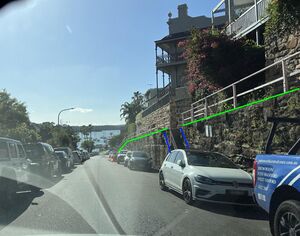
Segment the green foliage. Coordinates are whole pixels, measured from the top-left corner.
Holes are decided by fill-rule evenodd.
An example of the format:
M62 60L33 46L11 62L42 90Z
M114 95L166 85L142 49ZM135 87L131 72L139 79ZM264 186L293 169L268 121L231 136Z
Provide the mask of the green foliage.
M109 140L109 146L113 148L118 148L121 144L124 138L124 134L122 132L121 134L114 136Z
M298 0L273 0L269 3L268 7L268 11L269 19L266 23L265 30L265 36L273 38L287 32L291 33L297 24L298 26L300 22L300 1Z
M27 111L26 106L15 98L12 98L10 94L4 90L0 92L0 136L7 137L19 140L23 142L34 142L41 138L40 137L37 132L34 126L30 122Z
M53 126L52 129L49 130L49 136L52 138L42 140L42 141L50 144L55 147L64 146L71 147L69 148L75 149L77 148L77 144L80 140L78 136L70 126Z
M81 147L82 148L86 150L87 150L90 154L95 147L95 144L93 140L89 139L90 140L86 140L82 142Z
M136 92L134 92L134 94L130 103L128 102L123 103L121 106L120 113L121 111L120 117L125 119L126 123L134 123L136 119L136 115L144 109L144 98L142 94L138 91Z
M183 56L187 59L187 76L190 92L195 98L195 95L203 97L244 77L254 72L263 67L265 63L264 54L264 48L256 46L255 42L243 39L235 40L228 36L215 30L193 30L190 40L180 43L179 46L185 48ZM250 86L252 86L265 78L257 77L247 83L243 83L242 87L238 88L242 90Z

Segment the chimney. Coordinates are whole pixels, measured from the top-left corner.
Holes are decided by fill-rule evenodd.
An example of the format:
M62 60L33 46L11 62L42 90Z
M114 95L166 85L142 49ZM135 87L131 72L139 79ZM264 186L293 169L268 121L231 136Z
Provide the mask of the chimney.
M188 15L188 8L186 4L181 4L183 5L178 5L178 18L186 18Z

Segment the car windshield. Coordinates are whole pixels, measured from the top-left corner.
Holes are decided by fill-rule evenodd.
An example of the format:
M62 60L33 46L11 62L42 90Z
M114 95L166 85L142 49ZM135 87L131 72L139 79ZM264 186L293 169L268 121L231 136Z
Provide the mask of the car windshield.
M133 157L144 158L148 158L148 157L147 153L143 152L133 152L132 155Z
M187 153L187 160L189 165L196 166L213 167L224 168L228 168L237 169L238 167L227 157L223 155L216 153L208 153L202 152L204 153L198 152L190 152L192 153Z

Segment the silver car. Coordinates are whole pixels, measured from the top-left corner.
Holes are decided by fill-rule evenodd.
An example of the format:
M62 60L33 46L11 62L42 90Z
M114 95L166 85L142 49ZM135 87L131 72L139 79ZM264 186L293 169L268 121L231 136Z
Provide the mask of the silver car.
M159 173L159 182L162 190L169 188L176 191L182 195L186 203L192 204L194 200L199 200L244 205L253 205L253 197L252 177L246 172L241 169L236 165L226 156L222 154L212 152L188 151L177 149L168 154L161 167Z

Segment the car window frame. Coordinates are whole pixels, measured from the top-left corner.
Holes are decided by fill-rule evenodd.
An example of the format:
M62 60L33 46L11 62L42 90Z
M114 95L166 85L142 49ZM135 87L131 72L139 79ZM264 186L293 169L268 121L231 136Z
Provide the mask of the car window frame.
M18 153L16 143L12 142L8 142L9 154L11 159L17 159L18 157ZM13 154L12 154L10 145L13 145L15 150L16 156L13 157Z
M177 161L179 160L177 159L179 154L183 155L182 156L182 160L185 164L186 163L185 158L184 151L180 150L179 151L178 149L177 154L175 158L175 162L174 163L178 165Z
M174 151L171 151L170 157L171 159L173 153L175 155L174 160L174 162L172 160L171 162L169 158L168 162L170 163L175 163L175 162L178 152L177 150L172 150Z
M9 146L7 142L8 141L2 140L0 140L0 144L1 143L5 144L7 151L7 157L5 158L0 158L0 160L9 160L10 158L10 153Z
M18 158L22 159L26 159L27 155L26 156L26 151L24 149L22 144L18 143L15 145L17 146L17 150L18 154L17 153ZM19 154L23 153L23 157Z

